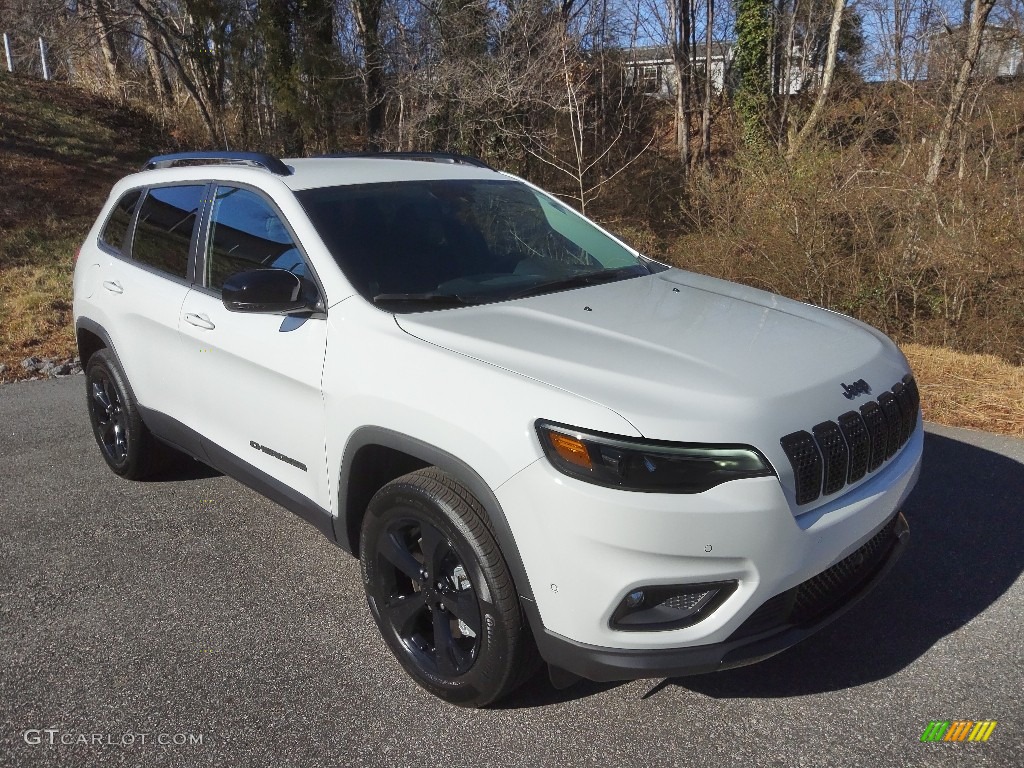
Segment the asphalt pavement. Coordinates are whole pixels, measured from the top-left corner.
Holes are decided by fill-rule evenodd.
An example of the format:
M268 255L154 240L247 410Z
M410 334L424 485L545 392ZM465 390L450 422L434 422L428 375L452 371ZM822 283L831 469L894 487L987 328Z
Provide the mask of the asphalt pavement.
M446 705L419 689L391 658L366 609L356 561L299 519L239 484L196 465L144 484L124 481L107 471L89 432L81 376L0 386L0 766L530 766L1021 766L1024 753L1024 441L928 425L922 481L904 510L911 526L910 546L882 586L842 618L792 650L752 667L691 678L600 685L587 682L557 693L541 675L497 709L470 711ZM921 743L920 736L931 720L996 720L997 725L986 743Z

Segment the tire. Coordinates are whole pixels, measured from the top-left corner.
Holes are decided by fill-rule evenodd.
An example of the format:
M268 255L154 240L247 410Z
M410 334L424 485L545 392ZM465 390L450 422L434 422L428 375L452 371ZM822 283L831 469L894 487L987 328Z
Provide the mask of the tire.
M388 646L411 677L424 689L448 702L465 707L481 707L494 702L517 687L536 667L536 653L511 575L486 522L485 512L468 490L437 468L427 468L402 476L380 489L370 501L362 527L360 548L363 578L370 610Z
M106 463L114 473L127 479L136 480L145 478L166 464L168 450L152 436L141 418L133 393L124 374L112 352L102 348L90 357L86 369L87 406L95 440Z

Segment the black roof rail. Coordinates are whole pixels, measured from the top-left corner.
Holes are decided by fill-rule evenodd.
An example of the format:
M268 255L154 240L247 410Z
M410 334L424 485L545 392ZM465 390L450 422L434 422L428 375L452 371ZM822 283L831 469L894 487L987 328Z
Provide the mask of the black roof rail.
M468 165L489 170L495 169L479 158L455 153L439 152L342 152L318 156L324 158L367 158L409 160Z
M148 170L172 167L188 164L231 164L261 167L277 175L284 176L291 175L292 170L278 158L270 154L259 152L227 151L190 151L163 155L153 157L144 164L142 170Z

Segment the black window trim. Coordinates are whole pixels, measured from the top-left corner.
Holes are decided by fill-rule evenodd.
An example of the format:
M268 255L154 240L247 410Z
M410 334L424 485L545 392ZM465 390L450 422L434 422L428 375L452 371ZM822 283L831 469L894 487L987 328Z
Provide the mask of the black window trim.
M260 188L247 183L224 180L210 180L201 225L197 229L198 236L192 263L194 275L192 287L196 290L217 298L221 298L221 291L206 285L206 262L209 244L215 195L217 187L229 187L246 190L256 195L271 209L285 227L306 267L317 289L319 309L311 315L311 319L326 317L326 309L329 303L321 281L300 239L296 234L290 222L273 200Z

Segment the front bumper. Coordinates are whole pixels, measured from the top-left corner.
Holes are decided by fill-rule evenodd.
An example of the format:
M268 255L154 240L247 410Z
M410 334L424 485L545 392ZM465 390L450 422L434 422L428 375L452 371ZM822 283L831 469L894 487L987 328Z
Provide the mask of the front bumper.
M606 680L698 672L749 663L787 648L837 616L870 589L899 554L908 531L899 511L918 479L923 444L921 424L896 456L868 480L796 514L775 477L729 482L701 494L681 495L630 493L595 486L563 476L541 459L495 490L526 568L534 601L524 601L541 653L549 663L588 678ZM612 614L629 591L661 585L682 585L731 581L736 587L723 602L694 624L677 628L624 631L613 625ZM838 566L862 559L867 563L845 575L840 596L820 588Z
M898 514L866 544L822 574L767 601L724 642L684 648L645 650L605 648L579 643L546 630L536 637L542 657L550 664L583 678L601 682L694 675L753 664L786 650L842 615L868 593L888 572L904 550L909 537L909 528L903 514ZM838 587L830 594L824 594L821 585L809 586L814 580L829 581ZM843 579L834 575L837 570L846 570Z

